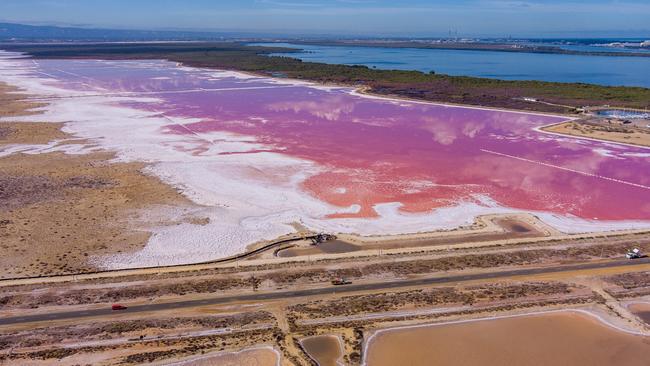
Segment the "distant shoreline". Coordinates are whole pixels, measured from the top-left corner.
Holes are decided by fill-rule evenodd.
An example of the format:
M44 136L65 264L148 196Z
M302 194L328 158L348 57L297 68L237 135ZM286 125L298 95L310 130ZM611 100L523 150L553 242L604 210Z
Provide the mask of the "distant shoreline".
M366 92L387 97L398 97L422 101L556 114L575 115L584 107L609 105L613 108L626 108L643 109L650 108L650 89L641 87L602 86L594 84L553 82L529 80L503 80L480 77L454 76L410 70L385 70L359 66L302 61L290 56L272 56L279 53L292 52L293 48L255 46L234 42L199 42L195 43L117 43L36 45L0 44L0 49L25 53L37 59L104 59L108 60L125 59L163 59L194 67L229 70L308 81L326 85L338 85L356 88L363 87Z
M411 41L388 41L384 42L374 41L356 41L335 40L331 41L291 41L290 43L298 45L328 46L351 47L405 48L451 50L482 51L521 53L555 54L570 55L594 56L617 57L650 57L650 52L624 52L602 51L581 51L564 49L554 46L542 46L522 45L503 43L492 43L478 42L472 43L460 42L427 43Z

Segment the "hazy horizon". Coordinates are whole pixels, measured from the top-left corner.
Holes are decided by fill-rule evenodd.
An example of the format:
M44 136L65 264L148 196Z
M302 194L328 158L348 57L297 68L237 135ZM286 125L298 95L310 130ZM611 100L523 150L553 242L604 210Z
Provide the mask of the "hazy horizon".
M118 29L266 33L270 35L315 35L387 37L505 37L566 38L594 38L611 37L630 38L650 36L650 27L647 20L650 15L650 2L639 0L597 0L585 2L552 0L522 1L495 0L427 1L346 0L324 1L318 0L298 1L254 0L241 1L225 0L217 3L205 0L192 0L183 2L143 0L134 4L125 0L70 1L34 0L4 0L0 6L0 22L39 25Z

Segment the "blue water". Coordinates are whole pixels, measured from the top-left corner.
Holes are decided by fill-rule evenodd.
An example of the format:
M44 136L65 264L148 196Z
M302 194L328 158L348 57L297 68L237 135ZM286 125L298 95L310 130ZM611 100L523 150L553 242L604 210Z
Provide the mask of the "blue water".
M596 114L601 116L610 117L621 119L646 119L650 120L650 112L640 112L620 110L613 109L615 110L602 110L597 112Z
M650 57L617 57L547 54L452 50L400 48L339 46L326 46L296 45L285 43L261 43L257 45L280 46L302 49L302 52L281 55L294 57L306 61L320 62L334 64L361 65L381 69L416 70L425 72L434 71L439 74L460 75L511 80L537 80L561 82L578 82L605 85L616 85L650 87Z

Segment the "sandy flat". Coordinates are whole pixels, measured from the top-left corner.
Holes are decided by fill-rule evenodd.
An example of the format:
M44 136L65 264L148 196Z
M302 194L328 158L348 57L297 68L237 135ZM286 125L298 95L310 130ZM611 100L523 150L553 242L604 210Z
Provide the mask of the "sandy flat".
M114 155L110 153L75 154L75 155L54 152L38 154L14 153L0 158L0 249L3 254L0 258L0 278L31 276L68 273L95 269L91 259L99 256L140 250L147 242L151 233L133 223L139 211L152 210L161 205L183 206L189 204L176 190L141 172L145 165L138 163L111 163ZM0 148L25 144L46 144L61 140L60 144L76 144L74 137L62 132L60 123L0 122ZM18 101L10 88L0 85L0 99L11 99L11 104L0 104L0 117L30 114L34 103Z
M542 130L550 132L568 135L595 139L615 142L650 147L650 131L646 132L640 130L621 127L616 128L608 131L607 129L578 123L578 122L571 121L542 128Z

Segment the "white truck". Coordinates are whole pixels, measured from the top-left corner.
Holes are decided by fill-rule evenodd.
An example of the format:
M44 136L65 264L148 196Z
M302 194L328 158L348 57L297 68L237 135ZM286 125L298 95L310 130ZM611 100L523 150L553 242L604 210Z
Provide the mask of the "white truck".
M642 258L643 256L638 248L633 248L635 249L629 250L626 254L626 258L629 259L635 259Z

